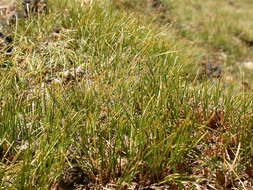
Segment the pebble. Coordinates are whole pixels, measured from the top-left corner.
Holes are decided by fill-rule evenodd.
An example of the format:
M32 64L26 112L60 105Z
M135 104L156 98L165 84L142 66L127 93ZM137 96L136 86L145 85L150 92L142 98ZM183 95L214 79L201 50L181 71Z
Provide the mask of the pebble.
M63 76L66 80L67 79L72 77L72 75L70 71L67 71L63 72Z
M53 83L56 84L62 84L62 81L61 80L56 78L57 79L53 79Z
M75 72L77 73L75 74L80 74L84 73L83 66L81 65L77 67Z
M253 70L253 62L249 61L248 62L244 62L243 65L244 67L250 70Z

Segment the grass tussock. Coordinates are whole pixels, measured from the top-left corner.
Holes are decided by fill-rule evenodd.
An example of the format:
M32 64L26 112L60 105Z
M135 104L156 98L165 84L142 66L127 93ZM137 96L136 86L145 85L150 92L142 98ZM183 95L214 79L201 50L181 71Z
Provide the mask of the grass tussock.
M84 3L67 1L49 1L49 9L47 14L38 14L26 19L20 19L18 23L5 29L6 33L11 31L14 36L11 53L5 53L7 48L1 49L0 64L0 185L2 189L75 189L80 188L101 189L105 186L112 189L142 188L150 186L171 189L210 188L225 189L229 188L246 189L252 186L252 142L251 138L253 122L252 103L252 93L221 79L215 79L203 74L199 65L204 59L207 53L211 48L211 54L222 45L229 57L238 56L243 58L249 47L235 44L228 32L232 26L221 19L222 27L215 21L218 26L213 28L212 20L193 19L195 7L177 16L169 17L173 12L181 9L182 0L169 6L170 1L165 1L157 8L148 3L139 2L121 1ZM197 20L196 26L204 22L199 31L191 29L183 31L182 24ZM168 17L171 26L160 24ZM231 59L232 68L236 68L235 59ZM212 2L205 3L211 8ZM212 26L212 30L207 29Z

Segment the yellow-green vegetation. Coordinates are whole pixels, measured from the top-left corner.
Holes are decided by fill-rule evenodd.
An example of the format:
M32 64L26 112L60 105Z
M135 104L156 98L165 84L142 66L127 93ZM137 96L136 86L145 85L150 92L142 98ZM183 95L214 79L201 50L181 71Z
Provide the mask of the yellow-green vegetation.
M27 18L22 18L0 32L14 36L14 41L9 43L2 36L0 60L0 189L48 189L52 190L81 189L142 189L146 188L155 189L249 189L253 184L252 142L253 118L252 70L244 64L253 62L252 47L253 33L251 19L253 15L251 0L229 1L223 0L189 1L185 0L167 1L150 0L75 1L49 0L47 13L32 14Z
M202 63L208 63L216 65L222 65L227 81L239 85L241 84L242 80L252 84L253 76L252 72L245 68L243 64L244 63L253 59L253 55L252 51L253 47L253 24L251 21L253 4L246 0L239 0L235 1L225 0L218 1L208 0L204 2L200 0L180 0L176 1L170 0L161 1L154 0L146 1L129 1L116 1L117 7L123 8L124 7L137 13L137 15L141 14L147 16L153 21L163 26L167 25L171 31L176 30L177 38L183 38L200 49L196 52L196 56L202 57ZM157 5L159 1L162 5L152 8L152 4ZM146 7L142 5L146 3Z

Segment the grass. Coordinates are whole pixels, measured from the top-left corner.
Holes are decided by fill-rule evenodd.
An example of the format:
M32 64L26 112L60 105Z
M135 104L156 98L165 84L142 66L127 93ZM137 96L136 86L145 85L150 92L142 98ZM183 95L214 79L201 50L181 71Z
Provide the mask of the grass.
M232 17L231 21L227 23L234 10L228 6L220 11L216 8L213 14L218 14L214 19L202 19L215 4L207 0L206 7L197 1L189 6L189 10L184 13L182 8L185 1L181 0L176 2L165 1L165 11L142 7L146 4L139 0L135 7L132 1L96 2L82 6L79 2L63 1L49 1L49 14L35 15L28 19L21 19L18 24L5 29L5 33L15 30L12 55L0 54L0 77L0 189L51 189L55 186L64 189L62 184L66 183L65 169L78 165L88 177L88 183L98 189L106 186L116 189L133 188L134 185L142 188L153 185L171 189L193 189L202 188L225 189L229 188L246 189L252 186L252 142L251 138L253 122L252 111L252 92L243 88L238 81L227 82L226 77L219 79L200 77L202 70L200 64L219 50L218 54L222 52L228 56L229 63L225 63L224 74L252 82L250 72L229 72L229 68L238 69L237 62L250 57L250 48L234 39L233 35L243 29L236 24L250 12L240 12ZM244 10L248 10L249 1L236 2ZM199 15L194 6L203 6L203 12ZM189 23L197 28L183 29ZM217 6L223 6L227 1L221 1ZM247 21L239 23L250 27ZM248 28L246 36L253 35ZM217 33L216 28L222 29Z
M184 39L199 48L196 55L202 57L201 63L208 64L221 65L227 77L226 81L229 83L232 81L232 83L238 82L238 85L242 85L241 80L248 81L250 84L253 79L252 75L248 70L244 68L242 63L248 60L252 60L252 46L248 42L252 41L252 25L250 20L252 5L246 0L230 2L232 1L223 0L218 2L209 0L204 3L200 0L194 1L181 0L177 1L162 1L165 8L159 9L150 8L149 2L144 7L143 5L145 1L127 1L118 1L118 8L126 8L137 13L137 15L144 14L157 24L170 26L169 31L176 31L177 38ZM240 77L240 81L236 80ZM244 78L242 79L242 73Z

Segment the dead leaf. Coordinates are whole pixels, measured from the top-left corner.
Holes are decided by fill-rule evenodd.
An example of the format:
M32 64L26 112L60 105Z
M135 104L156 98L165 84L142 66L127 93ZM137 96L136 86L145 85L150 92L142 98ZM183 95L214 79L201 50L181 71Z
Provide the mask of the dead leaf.
M179 188L178 184L176 184L175 182L171 184L169 188L172 190L179 190Z
M207 122L207 126L213 129L217 129L219 127L223 126L224 122L224 113L223 111L219 111L217 110L213 112Z
M224 172L220 170L219 169L216 173L216 179L218 184L224 187L226 182L226 180Z
M249 165L248 165L245 170L246 174L252 179L253 179L253 166Z

